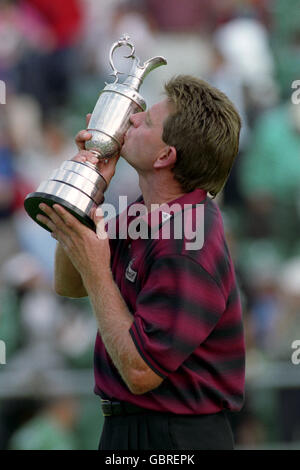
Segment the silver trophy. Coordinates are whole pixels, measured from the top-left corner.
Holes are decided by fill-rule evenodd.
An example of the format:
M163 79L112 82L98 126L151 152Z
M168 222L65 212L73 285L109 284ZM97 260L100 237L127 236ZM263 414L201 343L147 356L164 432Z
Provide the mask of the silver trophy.
M100 95L92 114L87 130L92 134L92 138L85 143L85 148L93 153L100 159L109 159L119 154L123 143L124 136L130 125L129 119L132 114L146 110L146 103L138 91L144 79L152 70L167 63L163 57L155 57L148 60L142 65L135 55L135 49L128 36L124 35L121 39L113 44L110 51L110 63L115 81L105 86ZM41 183L35 192L28 194L24 202L25 208L30 217L45 229L49 230L44 224L36 220L37 214L42 213L38 205L43 202L50 206L56 203L64 207L85 225L95 230L95 226L91 216L92 209L98 207L104 200L103 194L107 186L106 181L95 166L89 162L82 163L69 160L63 163L60 168L54 171L49 178ZM131 69L126 79L122 84L118 82L119 71L114 67L113 56L115 50L122 46L130 47L132 53L124 58L133 60Z

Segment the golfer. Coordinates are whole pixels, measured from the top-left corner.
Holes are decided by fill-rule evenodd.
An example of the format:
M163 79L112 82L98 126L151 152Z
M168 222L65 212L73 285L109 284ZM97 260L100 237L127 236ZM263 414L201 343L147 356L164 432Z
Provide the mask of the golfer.
M233 449L234 443L227 412L241 410L244 396L245 350L241 306L233 263L226 243L220 210L214 199L224 186L238 152L241 121L236 109L224 93L195 77L182 75L170 80L165 86L165 97L147 111L131 115L130 127L125 136L120 155L137 171L142 195L137 204L146 210L139 215L132 204L114 220L115 227L111 236L100 209L94 212L94 220L97 226L97 233L83 225L62 207L56 204L51 208L44 204L40 206L44 214L36 217L48 226L57 242L55 277L55 290L60 295L70 297L89 296L98 325L94 356L95 388L105 419L99 446L99 450L186 450ZM86 131L80 131L76 139L79 151L74 160L95 162L108 184L113 177L119 156L106 161L99 161L83 146L92 136ZM196 249L191 240L190 233L203 234L203 241ZM135 237L130 229L124 237L124 224L128 227L139 227L143 236ZM182 235L178 236L179 225Z

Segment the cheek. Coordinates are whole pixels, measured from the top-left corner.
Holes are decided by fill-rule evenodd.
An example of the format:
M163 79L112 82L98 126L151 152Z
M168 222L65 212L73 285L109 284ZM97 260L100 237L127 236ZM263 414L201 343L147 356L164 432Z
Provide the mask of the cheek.
M130 149L136 154L146 153L150 145L150 142L147 135L144 134L137 131L137 133L133 135L132 136L129 143L130 145Z

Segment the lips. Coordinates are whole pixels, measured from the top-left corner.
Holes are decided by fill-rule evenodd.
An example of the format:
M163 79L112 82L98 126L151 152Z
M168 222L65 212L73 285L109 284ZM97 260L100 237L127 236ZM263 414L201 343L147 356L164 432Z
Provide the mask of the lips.
M130 128L125 134L123 140L123 145L125 141L129 136L130 132Z
M121 148L123 148L126 142L127 136L128 138L127 132L126 132L123 138L123 140L121 144Z

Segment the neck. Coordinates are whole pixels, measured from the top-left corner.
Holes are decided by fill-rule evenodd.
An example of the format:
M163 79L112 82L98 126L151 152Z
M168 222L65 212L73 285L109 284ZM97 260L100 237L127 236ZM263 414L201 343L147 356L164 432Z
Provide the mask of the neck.
M159 205L170 202L180 197L184 194L179 184L172 178L155 178L140 175L139 180L140 189L141 189L145 205L147 208L148 212L151 212L151 205L154 204L159 204Z

